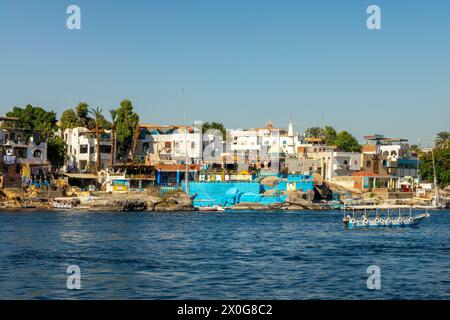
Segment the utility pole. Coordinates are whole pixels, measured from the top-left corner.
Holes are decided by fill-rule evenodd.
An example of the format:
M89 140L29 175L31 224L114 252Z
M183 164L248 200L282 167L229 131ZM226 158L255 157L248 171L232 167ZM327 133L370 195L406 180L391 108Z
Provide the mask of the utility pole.
M434 152L434 148L433 147L431 151L432 153L433 174L434 183L435 193L435 200L433 201L435 205L438 205L439 203L438 199L439 197L437 181L436 171L435 162Z
M183 121L185 125L185 179L186 193L189 197L189 175L188 156L188 148L187 143L188 145L187 136L187 129L188 131L186 112L185 102L185 98L184 87L182 90L182 101L183 115L184 119Z

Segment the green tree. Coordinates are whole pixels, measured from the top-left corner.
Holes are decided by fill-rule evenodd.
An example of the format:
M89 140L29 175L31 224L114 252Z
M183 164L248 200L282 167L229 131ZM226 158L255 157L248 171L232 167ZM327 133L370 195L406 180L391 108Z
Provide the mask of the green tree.
M325 141L326 144L329 145L335 145L336 143L337 137L337 133L335 129L333 127L329 126L325 126L323 130L323 134Z
M440 187L444 188L450 184L450 149L448 146L441 148L435 148L434 151L436 172L437 182ZM426 182L433 183L434 179L433 175L434 173L432 161L432 156L431 152L421 152L419 155L420 160L420 164L419 166L421 179Z
M117 111L116 139L117 143L117 152L118 158L123 160L127 159L130 150L133 143L133 139L134 133L139 122L139 116L133 110L132 102L125 99L120 104L120 106Z
M97 171L100 171L102 167L101 157L100 138L100 117L102 117L102 109L98 107L90 110L88 112L94 116L95 124L96 144L96 154L97 152L96 157L97 157L96 161L97 167Z
M224 123L214 122L210 122L212 123L206 122L202 124L202 132L203 134L207 131L211 129L219 130L222 134L222 138L225 139L226 137L226 129L223 124Z
M308 138L324 138L324 131L322 128L318 127L311 127L306 130L305 135Z
M12 127L26 130L24 139L27 141L33 133L33 131L38 131L42 139L47 139L57 127L56 126L56 112L49 112L40 107L33 107L32 105L28 105L24 108L14 107L12 111L5 113L9 117L13 117L18 118L18 121L14 121L6 123L5 126L10 128Z
M14 107L12 111L5 113L9 117L15 117L19 119L19 120L15 122L11 122L7 125L22 129L37 130L44 128L49 126L56 129L56 112L48 112L40 107L33 107L32 105L28 105L24 108Z
M78 118L81 122L84 127L87 128L88 128L90 118L89 117L89 106L88 104L84 102L80 102L76 108L76 113Z
M64 164L65 160L66 150L67 147L64 141L61 137L55 135L51 135L47 141L47 158L51 165L52 171L54 173L58 171Z
M346 131L342 131L337 134L336 141L336 145L339 150L347 152L360 152L361 148L356 138Z
M449 147L450 133L450 132L446 131L442 131L442 132L437 133L435 140L435 144L437 148L447 148Z
M91 130L94 130L96 125L96 121L98 121L99 125L99 127L103 129L110 130L112 125L102 114L100 114L98 119L94 118L89 118L87 128Z
M62 114L60 120L60 127L63 132L67 129L71 129L79 126L83 126L76 112L72 109L66 109Z

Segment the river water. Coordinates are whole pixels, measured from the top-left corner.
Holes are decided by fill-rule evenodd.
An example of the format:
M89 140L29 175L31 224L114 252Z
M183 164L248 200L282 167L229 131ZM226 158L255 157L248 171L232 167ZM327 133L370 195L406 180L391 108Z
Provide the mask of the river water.
M450 211L437 211L417 227L396 229L347 230L342 226L342 212L288 212L190 213L70 213L40 212L0 212L0 299L450 299ZM76 264L81 270L81 290L67 289L67 267ZM367 268L373 265L380 267L381 290L369 290L367 286Z

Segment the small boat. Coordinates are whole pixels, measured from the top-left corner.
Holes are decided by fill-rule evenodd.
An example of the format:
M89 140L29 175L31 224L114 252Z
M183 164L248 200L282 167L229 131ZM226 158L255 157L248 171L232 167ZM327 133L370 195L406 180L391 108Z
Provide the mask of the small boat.
M51 204L53 208L58 209L71 209L75 207L79 204L79 200L78 199L68 198L55 198L52 202Z
M399 206L395 207L385 207L377 206L376 208L370 207L362 208L361 206L357 206L357 208L348 207L344 208L345 212L343 220L344 226L345 226L351 229L356 228L389 227L409 227L418 225L423 220L430 217L430 214L427 212L413 216L412 211L412 207L403 207Z
M224 209L223 207L218 205L213 205L215 206L211 206L197 207L195 208L199 211L206 212L210 212L225 211L225 207Z

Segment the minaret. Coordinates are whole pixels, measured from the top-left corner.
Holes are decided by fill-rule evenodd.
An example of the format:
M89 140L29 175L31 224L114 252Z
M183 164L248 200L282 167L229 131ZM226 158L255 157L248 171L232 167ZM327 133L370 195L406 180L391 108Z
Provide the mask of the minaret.
M288 128L288 135L291 139L292 138L294 137L294 133L293 120L291 116L290 118Z
M291 116L290 118L288 128L288 142L287 151L288 155L294 155L295 153L295 148L294 133L293 120Z

